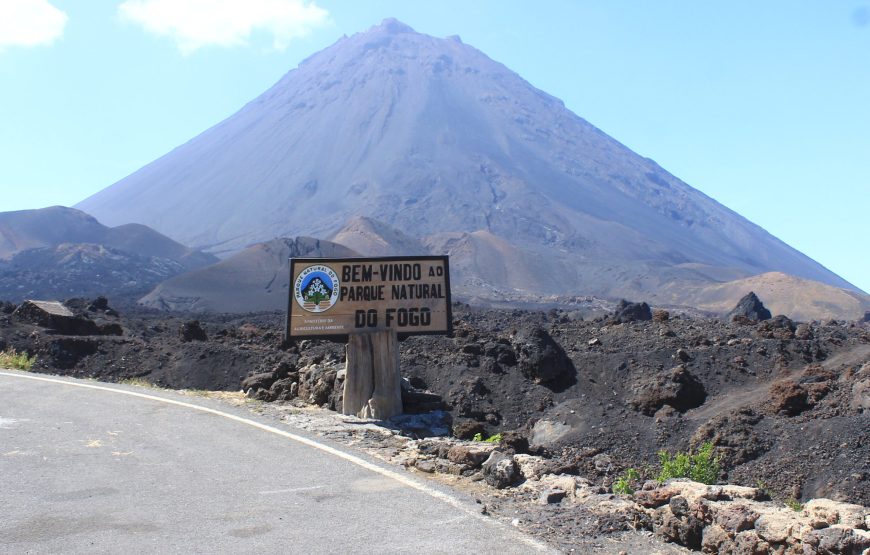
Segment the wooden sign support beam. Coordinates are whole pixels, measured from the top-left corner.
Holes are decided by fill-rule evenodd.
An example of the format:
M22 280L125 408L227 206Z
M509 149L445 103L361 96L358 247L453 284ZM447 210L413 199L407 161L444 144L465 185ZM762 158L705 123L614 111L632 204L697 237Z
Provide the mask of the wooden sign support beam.
M344 387L342 413L365 418L384 420L402 413L401 384L400 380L398 339L395 329L349 334L346 357L346 373Z

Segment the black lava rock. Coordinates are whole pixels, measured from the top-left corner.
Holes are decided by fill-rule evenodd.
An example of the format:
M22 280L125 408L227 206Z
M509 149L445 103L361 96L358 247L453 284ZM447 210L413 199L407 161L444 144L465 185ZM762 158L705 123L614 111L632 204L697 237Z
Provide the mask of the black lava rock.
M765 308L761 301L754 292L750 292L741 299L734 308L726 316L726 320L731 321L737 318L745 318L752 321L758 321L769 320L772 316L769 310Z
M516 349L519 354L519 368L523 375L536 383L549 386L559 386L575 378L576 370L570 359L562 348L553 339L548 332L541 328L534 328L527 333L523 333L518 337Z
M612 319L612 323L627 323L635 321L647 321L652 320L652 313L649 305L645 302L637 303L624 300L619 301Z
M195 341L207 341L207 336L200 323L198 320L194 320L183 323L180 332L181 339L186 342Z

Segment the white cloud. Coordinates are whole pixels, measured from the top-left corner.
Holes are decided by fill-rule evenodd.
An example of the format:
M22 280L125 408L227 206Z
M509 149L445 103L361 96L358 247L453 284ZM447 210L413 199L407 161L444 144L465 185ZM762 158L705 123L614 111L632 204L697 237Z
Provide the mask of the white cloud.
M118 8L122 19L140 24L146 31L159 35L173 38L184 54L208 45L235 46L247 44L253 32L260 31L271 34L274 48L281 50L293 39L306 36L313 29L326 23L329 16L328 11L304 0L125 0Z
M0 0L0 51L11 46L31 47L42 45L49 45L62 35L68 18L66 14L46 0Z

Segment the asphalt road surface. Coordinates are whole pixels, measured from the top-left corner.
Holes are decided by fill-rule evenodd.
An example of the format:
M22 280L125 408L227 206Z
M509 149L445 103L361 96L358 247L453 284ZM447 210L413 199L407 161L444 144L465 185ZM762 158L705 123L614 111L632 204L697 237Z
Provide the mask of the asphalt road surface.
M478 506L406 473L320 443L317 439L257 417L245 410L167 392L0 370L0 553L31 553L416 553L469 553L478 554L541 553L543 547L509 527L479 514Z

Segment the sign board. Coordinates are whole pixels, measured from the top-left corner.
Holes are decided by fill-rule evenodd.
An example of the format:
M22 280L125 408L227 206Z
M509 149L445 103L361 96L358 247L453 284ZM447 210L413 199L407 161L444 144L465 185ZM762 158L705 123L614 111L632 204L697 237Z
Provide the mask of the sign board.
M359 332L394 328L399 336L441 334L452 334L452 321L448 256L417 256L411 257L350 258L343 259L303 258L290 259L290 286L286 335L287 339L302 338L329 338L338 339Z

